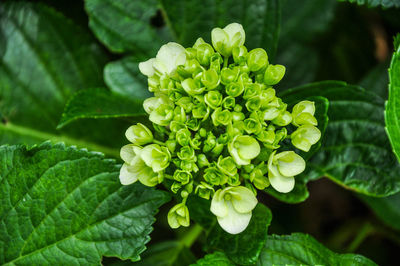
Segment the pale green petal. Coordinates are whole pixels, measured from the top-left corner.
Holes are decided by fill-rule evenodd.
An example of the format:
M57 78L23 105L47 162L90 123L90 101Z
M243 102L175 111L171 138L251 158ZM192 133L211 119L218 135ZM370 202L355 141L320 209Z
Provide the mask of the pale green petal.
M233 187L228 193L232 194L232 199L231 201L236 211L240 213L245 213L250 212L254 209L257 204L257 199L254 194L251 190L245 187L241 186L236 186L238 187Z
M225 31L220 28L214 28L211 33L212 44L216 51L225 56L229 56L231 52L231 49L229 45L229 36Z
M302 113L309 113L312 115L314 115L315 111L315 106L314 102L310 101L302 101L298 103L293 107L293 113L297 114Z
M314 144L318 142L321 137L321 133L319 129L316 127L308 125L304 125L306 126L302 126L299 128L305 129L305 132L303 136L312 144Z
M312 145L306 138L302 138L298 137L300 138L292 138L291 141L294 146L299 149L303 151L308 152L310 149Z
M236 46L241 46L244 44L245 40L245 32L242 25L237 23L232 23L228 25L223 29L229 37L230 44Z
M212 199L210 209L211 212L218 217L223 217L227 215L228 213L227 205L223 197L225 193L225 190L220 189L216 191Z
M299 155L292 151L286 151L276 155L275 158L279 158L278 160L278 164L277 166L279 171L283 176L287 176L288 177L297 175L303 172L305 169L306 164L303 158Z
M246 160L250 160L255 158L259 155L260 151L260 146L257 140L252 137L248 136L238 136L236 141L240 143L240 147L238 149L238 153L241 158Z
M238 234L244 231L247 227L251 219L252 214L251 212L245 213L240 213L236 212L234 208L231 203L232 202L228 202L227 205L228 213L227 215L223 217L218 217L217 215L217 220L222 229L231 234Z
M276 166L272 166L270 170L272 169L274 171L269 171L269 175L268 175L270 183L273 188L279 192L283 193L287 193L294 189L295 181L294 177L286 177L279 174L280 173L274 170L276 170Z
M145 163L148 167L152 167L153 159L154 161L153 155L153 151L156 147L157 144L150 144L152 145L148 145L143 148L140 155L141 158Z
M130 171L132 167L125 163L126 164L123 164L120 170L120 173L119 178L122 185L128 185L134 183L138 180L138 176L133 172Z
M139 63L139 69L141 73L149 77L152 77L154 75L155 71L153 67L154 61L155 63L155 58L152 58L148 60L143 62Z
M241 165L249 165L251 160L241 158L238 153L238 151L235 147L234 149L234 142L232 142L228 144L228 150L233 159L235 160L236 164Z
M140 152L141 149L138 147L132 144L128 144L128 145L123 146L120 151L120 156L123 161L129 164L131 164L132 160L139 154L136 152Z
M158 174L153 171L152 168L145 166L141 168L141 169L138 173L138 178L141 183L146 186L152 187L157 185L158 183L159 185L158 178Z
M146 113L150 114L160 103L160 98L158 97L152 97L145 99L143 103L143 107L146 112Z
M161 47L157 54L155 63L155 67L159 70L163 71L164 69L166 74L170 74L174 71L175 71L178 65L182 65L186 62L186 57L185 48L179 44L173 42L169 42Z

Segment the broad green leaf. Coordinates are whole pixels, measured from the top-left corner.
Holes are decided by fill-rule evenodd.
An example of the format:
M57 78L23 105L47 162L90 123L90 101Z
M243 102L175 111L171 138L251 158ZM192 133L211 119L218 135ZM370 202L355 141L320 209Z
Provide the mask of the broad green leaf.
M322 97L318 97L298 98L294 97L288 98L290 94L286 94L286 98L282 100L288 104L288 109L291 110L293 106L297 103L302 100L309 100L315 102L316 109L315 116L318 122L318 127L321 132L321 137L320 141L313 145L309 152L306 153L299 150L295 151L302 156L308 162L316 152L317 153L321 146L322 141L328 124L328 110L329 102L326 98ZM307 188L308 176L305 176L300 178L296 178L295 186L293 190L289 193L281 193L277 191L271 187L268 187L265 191L269 194L282 201L293 204L295 203L299 203L307 199L309 195ZM291 145L288 147L293 151L293 146ZM307 167L311 167L308 164Z
M231 0L224 1L206 0L195 0L191 1L181 0L161 0L162 10L167 18L167 22L174 33L176 41L186 46L193 45L197 38L201 37L210 42L211 30L215 27L224 27L228 24L235 22L242 24L246 33L246 46L251 49L258 47L265 48L270 58L273 58L276 50L279 35L280 21L280 1L276 0L257 0L253 1Z
M133 52L141 52L152 55L165 41L161 33L161 30L151 26L151 19L156 16L158 8L157 0L136 1L126 0L85 0L85 8L89 16L89 26L92 30L98 39L112 51L119 53L128 51Z
M104 118L127 117L131 117L140 116L145 114L144 110L142 106L143 101L130 99L125 96L111 92L103 88L97 88L95 89L90 89L77 92L69 101L66 105L64 112L62 115L58 128L61 128L75 120L85 118Z
M389 97L386 105L385 114L385 120L387 133L389 137L393 150L397 157L400 163L400 46L397 42L397 46L392 58L389 71L389 78L390 82L389 87ZM399 34L397 38L400 39L400 35Z
M281 236L277 235L268 236L267 243L262 251L257 265L261 266L274 265L335 265L358 266L363 266L376 265L374 262L363 256L354 254L338 254L331 251L325 247L309 235L298 233L293 233L295 234Z
M185 266L189 265L197 259L187 247L182 246L182 244L177 241L165 241L167 242L162 242L151 245L141 255L141 260L137 262L133 262L128 260L114 263L106 265L117 266L131 265L144 266Z
M4 42L0 40L0 51L4 51L0 60L0 116L2 120L0 124L0 143L24 143L29 144L40 143L48 139L60 141L102 151L110 155L115 155L114 151L106 147L100 147L96 142L108 146L121 145L123 133L119 138L119 132L123 132L127 125L119 122L94 123L89 121L81 124L76 123L60 131L56 131L56 127L60 119L65 103L77 90L104 86L102 78L102 69L107 58L88 32L83 30L54 10L39 4L15 2L1 3L0 10L0 36L4 36ZM95 130L88 130L94 126Z
M369 197L361 195L360 197L374 212L384 223L391 227L395 229L400 230L400 207L399 209L400 203L400 193L383 198L377 198Z
M157 208L168 200L168 196L163 192L148 188L141 185L121 186L118 177L119 168L113 160L105 159L101 154L78 150L72 147L66 147L62 144L52 145L47 142L29 149L24 146L0 146L0 264L5 265L57 265L61 262L65 265L101 265L101 256L113 256L125 259L138 260L148 241Z
M138 66L140 61L144 61L147 59L139 60L133 57L126 57L122 59L114 62L112 62L107 64L104 69L104 79L106 83L111 90L115 92L134 99L145 99L151 96L151 94L148 90L147 81L146 76L140 73Z
M247 228L242 233L235 235L230 234L226 232L216 223L210 231L207 238L207 245L206 249L210 251L213 250L218 250L222 251L227 255L229 259L236 263L247 265L256 263L262 249L265 244L267 237L267 233L272 217L270 210L260 202L253 211L251 220Z
M380 6L384 8L389 8L394 7L399 8L400 6L400 2L397 0L339 0L337 1L343 2L348 1L346 2L355 3L359 5L366 5L371 8L371 7L375 7Z
M217 223L215 215L211 214L210 207L211 202L212 201L201 198L196 195L192 196L189 196L187 202L187 206L189 210L190 216L190 218L207 230L211 228Z
M325 97L329 100L329 108L328 112L329 122L321 148L308 163L310 169L296 179L312 180L323 176L327 177L346 188L366 195L382 197L394 194L400 190L400 165L391 151L390 144L385 133L383 115L384 101L378 96L359 87L336 81L327 81L307 85L285 91L280 96L286 100L306 98L312 95L319 95Z
M216 266L232 266L236 265L232 263L227 257L224 253L220 252L214 252L216 253L209 254L204 257L205 258L200 259L194 264L191 265L194 266L207 266L211 265Z

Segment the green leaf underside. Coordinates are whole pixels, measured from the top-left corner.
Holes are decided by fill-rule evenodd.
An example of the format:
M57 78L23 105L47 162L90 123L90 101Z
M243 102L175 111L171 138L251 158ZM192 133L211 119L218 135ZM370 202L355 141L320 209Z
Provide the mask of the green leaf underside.
M369 7L376 7L380 6L384 8L389 8L394 7L399 8L400 6L400 2L397 0L339 0L337 1L343 2L348 1L346 2L355 3L359 5L366 5Z
M107 85L112 91L131 98L136 99L146 99L152 95L147 88L147 80L145 76L141 74L139 70L138 65L140 61L144 61L147 59L139 60L133 57L126 57L122 59L114 62L112 62L107 64L104 69L104 79Z
M77 90L81 89L104 86L102 79L102 69L107 58L89 34L52 9L39 4L8 2L0 5L0 36L4 36L4 42L0 41L0 70L0 117L4 123L0 123L0 144L4 143L15 144L20 143L31 144L40 143L47 139L58 141L63 141L83 147L94 148L108 154L115 154L107 148L94 144L96 142L112 147L111 138L115 143L118 138L109 137L111 133L124 126L116 123L104 125L96 124L96 131L88 129L94 123L85 123L66 128L61 131L56 131L56 127L60 119L65 103ZM102 125L108 130L102 130ZM96 132L102 131L101 135Z
M57 128L61 128L75 120L85 118L105 118L128 117L140 116L145 114L144 110L142 106L143 101L138 99L136 100L130 99L122 95L108 91L107 89L101 88L97 88L93 89L90 89L77 92L69 101L66 105L64 112Z
M214 252L216 253L209 254L204 257L205 258L200 259L195 263L197 264L192 264L192 266L207 266L211 265L216 266L232 266L236 265L232 263L227 257L224 253L220 252Z
M169 199L165 193L136 184L124 187L120 185L118 178L118 169L113 160L105 159L101 154L88 152L59 144L53 145L47 142L29 149L23 146L0 146L0 264L5 265L57 265L61 262L66 265L100 265L102 256L116 256L120 258L138 260L148 241L157 208Z
M398 45L394 54L393 55L389 71L389 78L390 82L389 87L389 97L387 103L386 102L385 115L386 129L394 152L400 163L400 45Z
M328 114L329 122L321 149L316 154L308 163L309 170L297 177L295 181L306 180L312 180L324 176L347 188L366 195L384 197L400 191L400 166L391 150L390 144L385 133L383 115L384 102L380 97L359 87L336 81L327 81L307 85L282 92L281 97L288 101L292 98L297 99L305 98L314 95L319 95L325 97L329 100L329 109Z
M230 234L226 232L217 224L213 226L208 234L206 248L208 251L215 250L223 251L227 255L229 259L236 263L247 265L256 263L258 258L267 238L267 233L272 217L270 210L260 202L253 211L251 220L247 228L242 233L235 235Z
M358 266L376 265L374 262L360 255L352 254L338 254L331 251L325 247L309 235L298 233L280 236L276 235L268 236L267 242L256 265L262 266L273 265L335 265Z
M150 25L151 20L156 14L158 9L157 0L138 1L124 0L85 0L85 8L89 16L89 26L100 41L112 51L120 53L128 51L141 52L152 54L166 41L160 35L160 31Z
M399 209L400 203L400 193L383 198L378 198L368 197L360 194L360 197L374 212L377 216L379 218L386 224L391 227L395 229L400 230L400 207Z
M316 153L317 153L321 146L322 140L324 136L326 129L328 125L328 112L329 102L326 98L322 97L308 97L307 100L314 101L316 109L315 116L318 122L318 127L321 132L321 139L317 143L313 145L309 152L306 153L298 150L295 151L298 153L307 161ZM270 187L265 190L267 193L284 202L293 204L295 203L299 203L307 199L309 195L307 188L308 176L304 176L304 178L296 178L295 186L293 190L289 193L281 193ZM288 104L288 109L291 110L294 105L299 102L300 98L296 98L292 97L287 99L283 97L283 101ZM285 96L288 97L289 94Z
M270 58L273 58L276 50L279 35L280 21L280 2L277 0L257 0L253 1L231 0L224 1L208 0L196 0L192 1L180 0L161 0L162 8L168 23L174 33L176 41L185 46L193 45L193 44L199 36L210 42L211 30L216 27L224 27L232 22L236 22L242 24L246 33L246 46L250 49L260 47L265 48Z

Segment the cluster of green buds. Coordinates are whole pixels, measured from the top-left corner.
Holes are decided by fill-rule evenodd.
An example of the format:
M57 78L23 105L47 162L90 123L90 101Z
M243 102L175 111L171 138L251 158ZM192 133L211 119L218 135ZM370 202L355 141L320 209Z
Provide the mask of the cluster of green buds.
M169 43L162 46L155 57L139 64L140 71L148 77L149 90L154 93L154 97L146 99L143 105L152 123L152 130L142 124L132 125L126 132L126 137L132 143L121 148L121 157L124 161L120 174L120 183L127 185L139 180L143 185L152 186L163 183L181 198L181 202L172 208L168 214L168 221L171 227L188 226L190 222L189 213L186 203L188 197L191 193L211 201L210 211L216 216L219 224L226 231L232 234L241 233L247 226L257 202L256 196L257 190L263 190L270 185L276 190L282 193L290 192L294 188L296 176L305 170L305 163L304 159L292 150L282 147L282 142L286 140L298 149L307 152L321 137L314 114L315 110L314 102L302 100L289 111L286 104L277 96L273 87L284 77L285 66L270 64L265 50L258 48L249 51L244 45L245 33L241 24L233 23L223 28L214 28L211 33L212 45L199 38L192 47L186 49L177 43Z

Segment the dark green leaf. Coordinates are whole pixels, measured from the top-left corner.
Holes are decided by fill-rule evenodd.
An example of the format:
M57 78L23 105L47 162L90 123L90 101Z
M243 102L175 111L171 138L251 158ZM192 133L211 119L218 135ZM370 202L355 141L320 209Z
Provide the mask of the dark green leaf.
M386 224L394 228L395 229L400 230L400 222L399 224L400 218L400 193L387 197L383 198L376 198L360 195L361 199L372 208L376 215Z
M389 78L390 82L389 87L389 96L385 111L385 116L386 128L393 150L397 157L400 163L400 44L396 49L393 55L389 71Z
M49 143L28 149L23 146L0 146L0 263L7 265L57 265L61 262L66 265L101 265L101 256L114 256L126 259L138 260L148 241L157 208L169 199L165 193L136 184L129 186L121 186L118 179L118 169L113 160L105 159L101 154L88 152L59 144L53 146Z
M349 85L343 82L327 81L307 85L282 92L281 97L288 101L292 98L296 100L316 95L326 97L330 103L328 112L329 122L321 149L308 163L309 170L298 177L296 181L301 179L310 180L323 176L327 177L346 188L367 195L384 197L400 191L400 166L392 152L385 132L383 116L384 101L380 97L357 86Z
M374 262L360 255L352 254L338 254L331 251L325 247L309 235L299 233L295 233L290 235L284 236L273 235L269 236L266 244L261 254L257 265L263 266L272 265L335 265L358 266L376 265Z
M321 140L314 145L312 147L309 152L295 151L298 153L307 161L320 149L321 145L328 123L328 110L329 102L326 98L322 97L308 97L307 100L315 101L316 110L315 115L317 119L318 123L318 127L321 132ZM295 188L289 193L281 193L277 191L271 187L268 187L265 191L276 198L287 203L299 203L307 199L309 195L307 188L307 182L310 181L310 176L303 175L302 177L296 178ZM289 97L290 94L286 94L286 97L283 98L283 101L287 103L289 107L289 111L297 103L302 100L306 100L303 98ZM289 148L293 150L293 145Z
M211 201L201 198L196 195L188 197L187 204L188 210L189 208L190 218L193 220L197 223L201 225L204 229L208 230L213 227L216 223L216 216L211 213L210 208Z
M273 58L276 50L279 35L280 19L280 1L276 0L257 0L253 1L231 0L224 1L206 0L196 0L192 1L180 0L161 0L162 8L168 19L169 24L173 31L178 42L185 46L193 45L197 38L201 37L210 42L211 30L215 27L223 27L233 22L241 23L245 29L246 35L246 46L251 49L257 47L261 47L266 49L270 58Z
M230 234L226 232L217 224L210 231L207 238L207 250L222 250L233 262L244 265L255 264L258 258L267 238L267 233L272 217L270 210L260 202L253 211L253 214L250 222L247 228L242 233L235 235Z
M111 90L115 92L134 99L145 99L151 96L151 94L148 90L147 81L146 76L140 73L138 66L139 60L133 57L126 57L122 59L114 62L112 62L107 64L104 70L104 79L106 83ZM145 61L144 59L140 61Z
M136 1L126 0L85 0L85 8L89 16L89 25L92 30L100 41L106 45L111 51L120 53L128 51L135 52L143 52L150 55L156 51L165 41L161 35L159 30L151 25L151 19L156 15L158 8L157 0Z
M339 0L337 1L343 2L347 1L351 3L356 3L359 5L366 5L369 7L375 7L380 6L384 8L389 8L394 7L399 8L400 6L400 1L396 0Z
M83 30L55 11L42 5L17 2L1 3L0 10L0 36L4 36L4 42L0 40L0 51L5 51L0 59L0 116L2 120L0 124L0 143L24 143L29 144L40 143L47 139L51 139L103 151L108 154L119 154L108 148L93 144L95 142L112 146L120 143L119 135L113 135L114 132L122 133L127 126L120 123L87 123L71 126L60 131L56 131L56 127L60 119L65 103L77 90L81 89L104 86L102 78L103 67L107 58L99 47L90 36L89 32ZM114 143L109 143L112 138Z
M90 89L77 92L69 101L66 106L60 122L57 128L61 128L75 120L85 118L107 118L140 116L145 114L144 110L142 106L143 101L130 99L117 93L114 93L102 88L98 88L94 89Z
M209 254L207 255L203 258L197 261L196 264L192 264L192 266L211 266L209 265L218 266L232 266L236 265L234 264L228 259L224 253L220 252L214 252L216 253Z
M389 62L385 62L380 64L379 64L366 74L363 78L359 83L359 85L369 91L371 91L378 95L384 99L388 98L388 87L389 79L388 74Z

